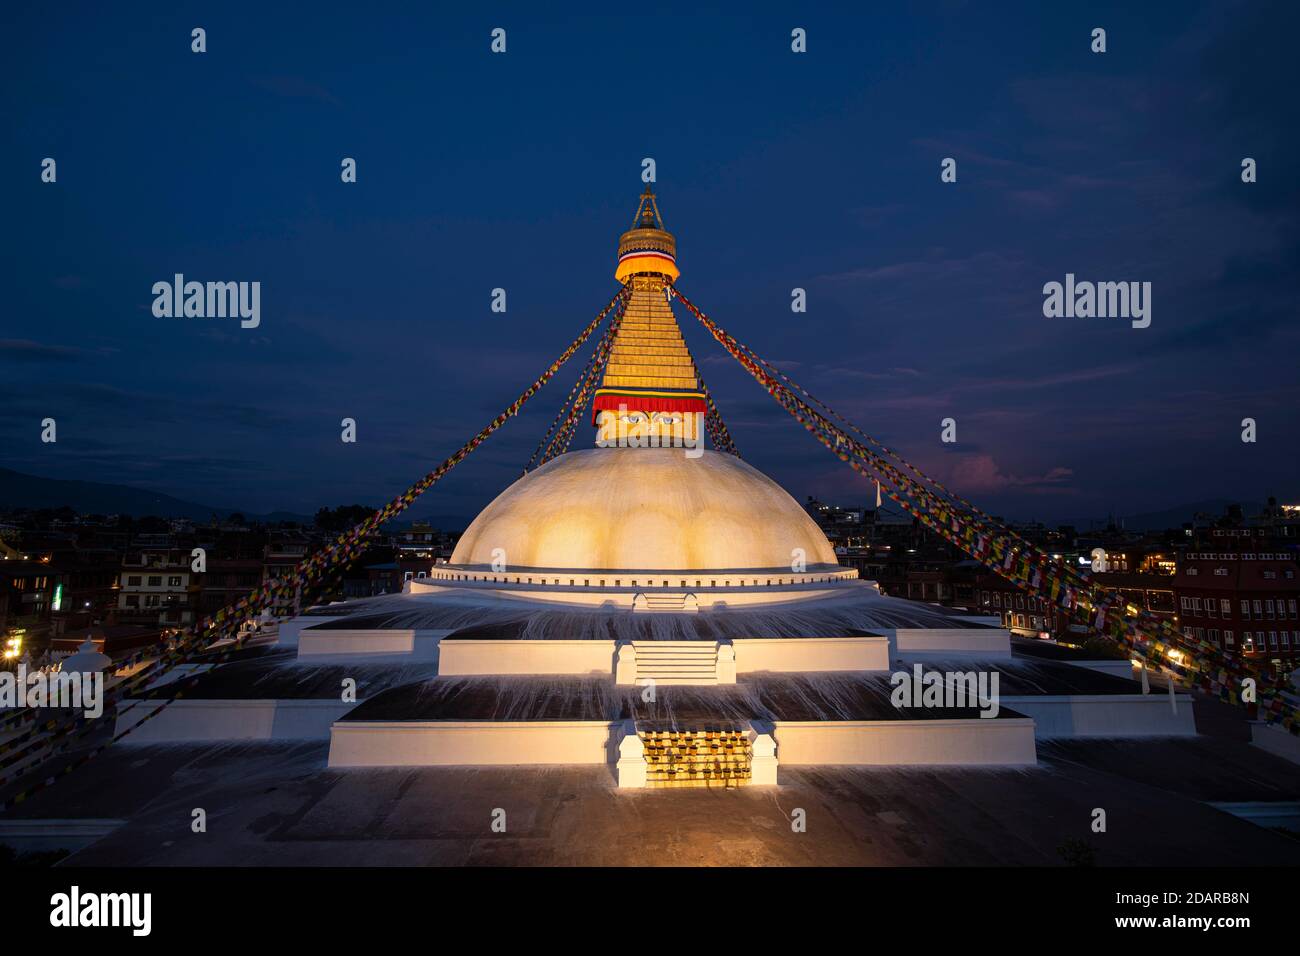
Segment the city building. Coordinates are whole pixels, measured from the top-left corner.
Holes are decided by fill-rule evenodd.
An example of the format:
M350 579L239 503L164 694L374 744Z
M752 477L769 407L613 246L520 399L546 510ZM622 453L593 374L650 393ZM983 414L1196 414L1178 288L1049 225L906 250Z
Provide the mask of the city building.
M264 549L261 583L263 587L292 579L299 565L305 560L310 548L310 542L306 535L298 532L275 533ZM301 600L301 596L279 598L271 610L274 617L292 613L297 610Z
M209 556L206 560L206 571L196 576L199 582L198 610L201 617L210 617L222 608L233 604L252 593L261 585L263 578L263 561L258 558L226 558Z
M10 559L0 562L0 585L6 593L4 626L8 628L19 627L38 631L48 627L48 622L56 597L56 579L47 562L29 559Z
M1255 659L1268 661L1279 675L1293 670L1300 655L1300 615L1297 608L1300 592L1295 555L1280 551L1253 550L1254 535L1217 538L1219 549L1190 551L1183 556L1175 581L1180 629L1187 635Z
M143 624L153 623L175 627L185 626L194 623L195 606L198 587L192 576L190 552L161 544L156 540L130 551L123 560L119 578L117 619L120 623Z
M426 522L415 522L411 528L395 533L393 542L397 561L405 563L411 563L413 567L430 567L438 561L446 562L450 558L459 534L435 529Z

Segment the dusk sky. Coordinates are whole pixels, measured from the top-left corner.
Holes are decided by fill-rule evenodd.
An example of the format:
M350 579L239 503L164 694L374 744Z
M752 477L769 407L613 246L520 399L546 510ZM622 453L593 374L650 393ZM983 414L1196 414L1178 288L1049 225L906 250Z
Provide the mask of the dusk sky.
M0 316L0 465L31 474L136 485L214 506L309 513L324 505L383 503L444 459L516 397L614 294L615 243L636 209L643 157L656 159L659 206L678 243L681 289L722 326L869 432L986 509L1013 517L1055 520L1161 510L1207 498L1300 499L1297 123L1299 7L1288 3L949 4L737 5L724 14L681 3L563 13L528 3L465 13L414 3L387 17L368 5L164 4L126 18L109 4L7 5L0 15L4 126L0 170L6 297ZM678 320L744 457L795 494L861 505L872 489L807 435L679 307ZM519 474L579 370L585 355L408 514L471 517ZM155 318L151 286L177 273L202 281L261 281L261 327L243 330L236 319ZM1042 287L1070 272L1080 280L1151 282L1151 327L1135 330L1126 319L1044 318ZM342 417L358 420L358 443L339 441ZM808 313L791 313L791 288L807 288ZM340 182L341 158L357 158L358 182ZM492 288L508 290L508 313L489 311ZM942 418L957 419L958 443L940 443ZM507 54L488 51L493 27L507 30ZM957 183L939 181L944 156L958 160ZM208 52L191 53L191 28L206 28ZM791 53L792 28L807 29L808 53ZM1107 53L1090 52L1092 28L1107 29ZM1242 158L1258 161L1258 183L1241 182ZM41 183L42 158L57 159L57 183ZM57 419L58 443L40 442L45 417ZM1257 419L1258 442L1241 442L1244 417Z

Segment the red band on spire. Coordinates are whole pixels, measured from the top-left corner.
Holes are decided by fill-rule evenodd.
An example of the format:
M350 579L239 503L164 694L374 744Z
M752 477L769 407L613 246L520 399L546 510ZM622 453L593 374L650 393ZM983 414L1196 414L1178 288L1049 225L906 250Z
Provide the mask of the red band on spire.
M592 407L592 425L596 424L598 413L605 410L617 411L623 406L629 411L639 411L648 413L659 412L703 413L707 411L705 400L701 397L685 394L679 397L673 397L650 395L620 395L607 393L594 396Z

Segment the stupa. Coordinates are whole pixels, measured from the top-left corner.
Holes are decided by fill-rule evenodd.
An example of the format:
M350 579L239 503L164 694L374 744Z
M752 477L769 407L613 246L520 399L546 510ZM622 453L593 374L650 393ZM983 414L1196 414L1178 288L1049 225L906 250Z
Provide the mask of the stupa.
M478 516L462 537L448 565L435 568L431 579L443 586L486 585L529 598L652 611L697 611L700 606L774 603L815 596L855 581L858 572L839 566L830 543L807 514L781 487L736 456L703 448L706 401L692 357L668 303L667 291L678 275L675 237L664 229L653 193L647 186L631 228L619 238L616 277L631 293L592 406L597 448L563 454L510 486Z
M732 453L703 445L709 399L671 306L678 271L676 238L665 229L654 194L644 191L631 228L619 237L615 275L627 298L590 411L596 446L557 455L504 489L468 527L448 563L405 583L402 593L314 608L281 626L276 647L250 650L206 674L192 691L126 738L134 743L299 738L329 739L329 767L601 764L616 787L776 785L779 766L868 765L1022 766L1035 763L1037 738L1194 733L1190 709L1140 692L1128 662L1049 661L1016 649L997 619L890 597L843 565L821 530L783 488ZM966 674L1000 679L997 701L957 700L945 694ZM901 674L939 687L938 701L918 693L900 704L894 693ZM125 730L153 712L147 702L124 713ZM162 703L169 693L164 685L148 692Z

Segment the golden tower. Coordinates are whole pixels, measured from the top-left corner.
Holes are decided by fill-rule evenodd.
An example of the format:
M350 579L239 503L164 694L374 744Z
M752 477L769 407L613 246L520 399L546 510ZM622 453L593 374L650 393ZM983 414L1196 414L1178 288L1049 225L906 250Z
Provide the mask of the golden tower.
M647 186L640 200L631 228L619 237L616 278L632 291L600 385L593 398L593 422L598 428L597 445L617 444L619 438L682 438L688 443L699 440L707 404L694 363L667 300L668 289L680 274L676 264L675 236L665 230L652 189Z

